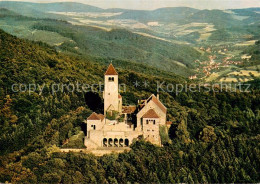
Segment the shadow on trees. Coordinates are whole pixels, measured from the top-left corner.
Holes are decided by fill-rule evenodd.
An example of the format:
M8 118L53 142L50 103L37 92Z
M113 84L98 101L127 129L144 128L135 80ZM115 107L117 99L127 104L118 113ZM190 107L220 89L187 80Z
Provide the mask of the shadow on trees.
M98 93L91 92L87 92L85 95L85 101L88 107L93 111L97 113L103 113L103 101L100 97Z

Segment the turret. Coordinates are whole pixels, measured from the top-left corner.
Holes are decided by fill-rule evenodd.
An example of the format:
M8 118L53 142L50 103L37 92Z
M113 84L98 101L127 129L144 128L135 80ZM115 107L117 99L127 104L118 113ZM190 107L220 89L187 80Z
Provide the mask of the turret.
M112 62L105 73L104 78L105 82L103 83L105 84L103 96L104 98L104 115L106 115L106 112L112 111L116 111L119 112L119 101L118 82L118 74L112 64Z

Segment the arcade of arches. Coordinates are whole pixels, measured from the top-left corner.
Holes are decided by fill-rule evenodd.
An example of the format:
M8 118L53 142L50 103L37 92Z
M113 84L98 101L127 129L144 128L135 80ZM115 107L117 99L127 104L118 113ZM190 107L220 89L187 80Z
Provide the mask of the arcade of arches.
M128 147L129 145L129 141L128 139L118 138L120 139L116 138L112 139L113 138L104 138L103 141L103 147Z

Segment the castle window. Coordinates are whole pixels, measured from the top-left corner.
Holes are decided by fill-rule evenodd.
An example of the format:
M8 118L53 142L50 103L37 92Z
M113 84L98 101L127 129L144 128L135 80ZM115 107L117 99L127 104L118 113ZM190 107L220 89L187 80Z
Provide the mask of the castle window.
M155 125L155 120L153 120L153 124Z
M114 81L114 77L109 77L109 82L113 82Z
M146 120L146 124L149 124L149 120Z
M91 126L93 129L94 131L96 129L96 125L91 125Z
M103 140L103 147L107 147L107 139L105 137Z
M125 146L128 147L129 145L129 140L127 139L125 139Z

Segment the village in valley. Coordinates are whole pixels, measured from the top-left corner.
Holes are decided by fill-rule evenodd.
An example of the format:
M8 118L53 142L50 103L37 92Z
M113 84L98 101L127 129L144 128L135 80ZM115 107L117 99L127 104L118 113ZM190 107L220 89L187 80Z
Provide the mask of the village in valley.
M197 49L205 55L205 59L201 61L199 60L195 60L196 66L197 66L195 70L196 74L189 76L189 80L203 80L206 82L223 82L227 83L236 82L246 82L252 80L255 78L260 76L260 66L246 67L248 68L240 67L251 61L250 60L251 56L246 54L242 53L243 44L235 46L231 44L227 45L213 46L214 45L206 46L202 46ZM256 42L247 42L247 44L253 44Z

